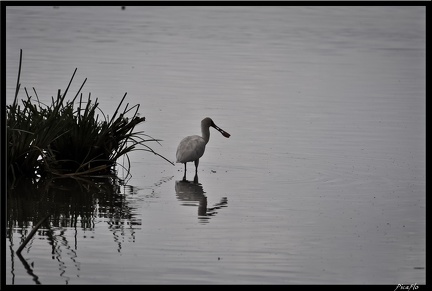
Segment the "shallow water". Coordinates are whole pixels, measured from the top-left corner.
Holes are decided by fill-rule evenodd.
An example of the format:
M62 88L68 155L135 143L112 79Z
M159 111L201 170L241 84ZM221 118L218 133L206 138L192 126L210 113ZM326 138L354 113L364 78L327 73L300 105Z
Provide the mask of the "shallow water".
M232 135L228 140L214 130L199 168L199 184L182 183L183 165L172 166L155 155L139 151L130 154L132 176L125 187L83 191L94 199L86 202L68 195L52 205L66 207L85 205L90 210L62 216L62 221L50 221L50 227L40 231L24 250L22 261L15 253L25 235L38 220L30 205L20 219L8 222L6 245L6 284L402 284L425 283L425 9L419 7L127 7L18 7L6 8L7 103L12 103L18 65L19 49L23 49L23 70L20 82L29 89L35 87L41 100L46 102L68 83L74 69L78 68L71 96L88 77L84 92L98 98L105 113L112 114L125 91L130 105L139 104L146 121L139 129L164 141L151 147L174 162L177 144L185 135L200 134L200 119L210 115L216 124ZM22 202L13 200L7 209L9 214L18 209ZM187 179L193 180L193 165L189 163Z

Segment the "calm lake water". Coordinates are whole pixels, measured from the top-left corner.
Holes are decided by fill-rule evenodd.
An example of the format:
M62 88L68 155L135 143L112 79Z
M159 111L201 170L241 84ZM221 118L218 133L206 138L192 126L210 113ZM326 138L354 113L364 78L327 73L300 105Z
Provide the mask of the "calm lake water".
M214 129L199 168L199 184L182 182L183 164L173 166L157 156L139 150L130 155L132 176L124 186L109 179L89 181L55 181L37 190L23 184L7 201L6 284L401 284L426 284L425 163L425 7L125 7L19 7L6 8L7 104L12 103L19 60L19 49L23 49L22 85L31 93L34 86L42 102L49 102L59 89L65 89L75 68L79 68L70 92L76 92L85 78L84 94L98 98L105 114L112 115L125 91L130 105L140 104L140 112L147 120L138 128L163 142L149 146L174 162L178 142L187 135L200 134L200 120L208 116L232 136L227 140ZM18 257L15 252L31 229L47 213L53 213ZM194 167L189 163L187 179L193 180ZM125 174L120 166L119 177Z

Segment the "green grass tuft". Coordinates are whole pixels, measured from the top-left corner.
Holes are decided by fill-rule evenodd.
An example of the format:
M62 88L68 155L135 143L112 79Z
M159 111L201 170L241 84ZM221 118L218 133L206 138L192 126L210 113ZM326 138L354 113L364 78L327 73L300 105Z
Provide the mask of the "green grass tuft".
M127 156L127 175L129 175L130 163L127 154L134 150L143 150L156 154L172 164L173 163L150 148L146 143L160 141L149 136L140 131L134 131L135 126L145 121L145 117L138 116L139 104L129 108L129 103L121 110L126 95L124 95L114 114L111 118L107 118L99 108L98 100L92 101L90 93L85 101L81 92L86 80L82 84L76 95L70 100L66 100L67 93L77 70L75 70L63 95L59 89L56 99L52 98L50 105L45 105L40 102L36 90L32 88L36 98L31 97L25 87L26 98L18 104L18 95L21 87L20 79L22 60L22 52L21 50L19 69L15 94L14 102L6 107L7 129L7 163L9 180L13 181L20 177L31 178L37 180L49 176L79 176L110 175L114 174L117 159L123 156ZM98 112L102 112L103 120L99 120Z

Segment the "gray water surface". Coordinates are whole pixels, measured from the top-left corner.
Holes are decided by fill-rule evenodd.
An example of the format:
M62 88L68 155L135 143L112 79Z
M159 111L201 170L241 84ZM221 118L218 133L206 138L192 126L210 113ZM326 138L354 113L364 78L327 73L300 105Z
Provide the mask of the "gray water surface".
M125 91L130 105L141 104L140 112L147 120L137 128L163 141L151 147L174 162L177 145L183 137L200 133L200 120L207 116L232 135L228 140L213 130L198 172L200 184L182 183L183 165L173 166L153 154L140 151L130 153L132 177L123 188L88 187L83 197L91 196L84 214L62 217L37 233L23 252L24 262L14 253L37 220L34 216L8 222L6 245L6 284L421 284L425 284L425 7L163 7L51 7L16 6L6 8L7 104L13 101L20 49L23 49L22 87L36 88L40 100L47 103L68 83L74 69L79 68L69 94L76 92L84 79L89 78L82 92L98 99L105 114L112 115ZM76 197L66 191L63 198L53 205L74 205ZM193 180L194 167L189 163L187 179ZM9 215L21 201L7 208Z

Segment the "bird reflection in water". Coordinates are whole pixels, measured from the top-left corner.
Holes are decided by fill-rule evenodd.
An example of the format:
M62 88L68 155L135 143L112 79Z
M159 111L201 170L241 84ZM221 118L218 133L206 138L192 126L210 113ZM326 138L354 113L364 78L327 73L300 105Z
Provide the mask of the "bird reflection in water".
M186 180L182 180L180 181L176 181L175 186L176 195L179 201L181 201L183 206L198 206L198 219L203 223L207 223L210 218L218 213L217 210L227 206L227 197L222 197L219 203L214 204L212 207L208 207L207 198L203 189L202 184L188 181Z

